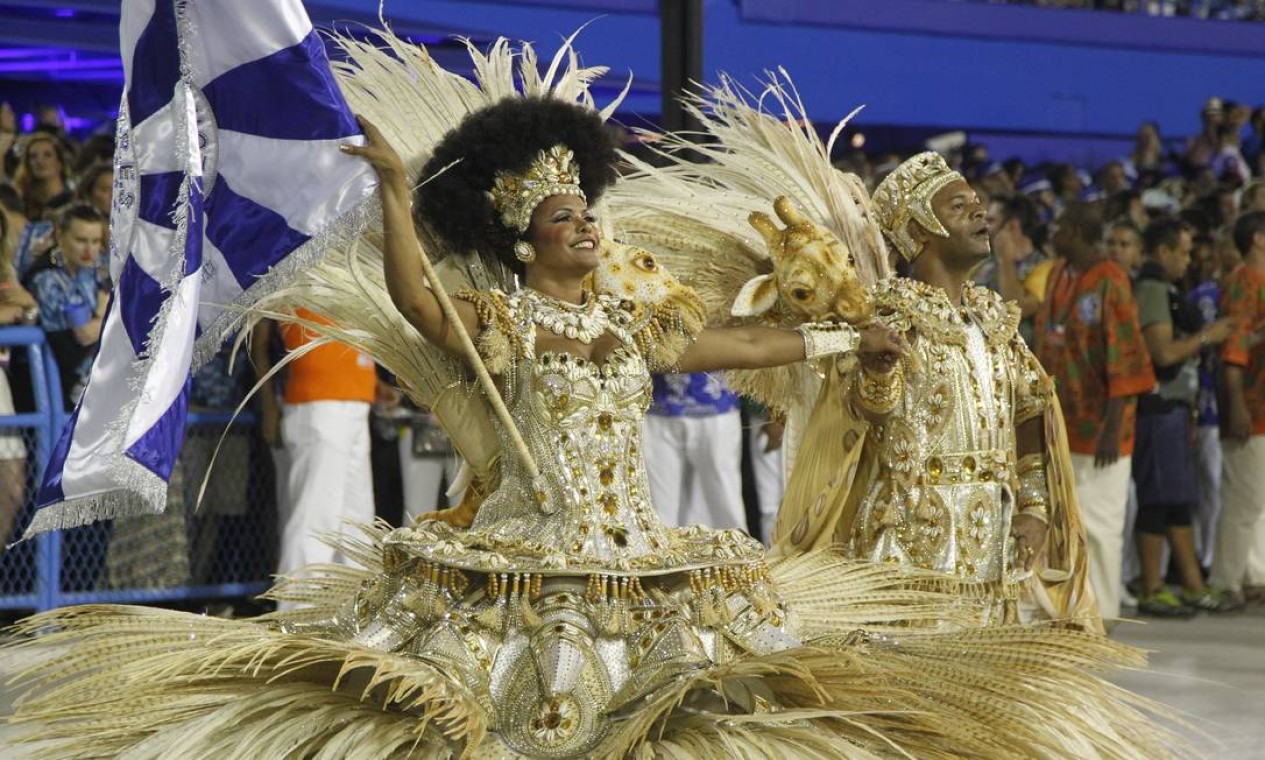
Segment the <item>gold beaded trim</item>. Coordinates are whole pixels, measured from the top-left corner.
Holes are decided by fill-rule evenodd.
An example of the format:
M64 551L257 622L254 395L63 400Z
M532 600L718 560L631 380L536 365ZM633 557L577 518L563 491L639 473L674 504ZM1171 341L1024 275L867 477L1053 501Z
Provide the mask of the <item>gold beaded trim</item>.
M849 324L840 322L804 323L796 328L803 338L805 345L805 360L811 360L830 355L854 351L860 343L860 337L856 328Z
M880 374L865 370L861 371L857 391L857 401L868 412L878 415L886 415L893 411L903 396L904 388L904 375L902 366L898 365L889 372Z
M1048 523L1048 512L1050 501L1044 454L1036 453L1022 456L1017 464L1018 490L1016 499L1020 514L1027 515Z

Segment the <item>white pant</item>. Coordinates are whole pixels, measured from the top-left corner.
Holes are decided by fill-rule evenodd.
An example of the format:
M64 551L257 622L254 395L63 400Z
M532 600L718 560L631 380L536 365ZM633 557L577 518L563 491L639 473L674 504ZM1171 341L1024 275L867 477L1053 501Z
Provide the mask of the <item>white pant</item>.
M403 486L404 508L404 525L411 525L419 515L437 510L445 503L444 484L451 486L458 473L459 461L455 455L414 456L413 447L414 430L407 426L400 434L399 449ZM459 498L454 498L446 503L454 505L459 502Z
M1217 521L1221 510L1222 446L1218 427L1205 425L1197 428L1196 465L1199 487L1199 501L1192 519L1199 562L1204 567L1210 567L1214 554Z
M1212 566L1211 581L1214 586L1233 591L1239 591L1247 580L1250 554L1258 540L1258 531L1265 513L1265 435L1255 435L1245 443L1223 439L1222 496L1222 509L1216 532L1216 547Z
M1254 586L1265 586L1265 513L1257 521L1254 531L1254 542L1249 555L1247 573L1247 584Z
M698 523L714 528L735 528L747 530L741 484L741 462L742 432L740 413L736 408L730 412L706 417L675 417L647 415L643 448L653 504L665 524L677 526Z
M370 460L369 425L370 404L356 401L319 401L283 406L281 430L284 449L283 464L278 473L278 483L284 482L284 492L279 494L278 513L281 531L278 574L291 574L306 565L342 561L340 556L316 537L317 532L344 532L346 520L371 524L375 516Z
M751 428L748 432L752 467L759 508L761 538L767 546L770 542L777 515L784 493L784 481L782 468L783 458L781 448L765 453L764 449L768 439L761 429L765 421L762 417L752 416L751 421Z
M1113 464L1103 468L1095 467L1093 455L1071 454L1071 460L1074 474L1075 490L1087 536L1089 555L1089 574L1091 586L1097 598L1100 615L1104 618L1118 618L1120 613L1120 595L1122 587L1122 558L1129 483L1131 475L1131 458L1123 455Z
M1126 489L1126 514L1123 534L1125 538L1122 548L1122 577L1125 581L1129 579L1138 577L1141 573L1141 566L1136 544L1133 538L1136 534L1135 530L1138 511L1138 505L1136 484L1130 476ZM1164 559L1160 566L1166 566L1168 560ZM1168 552L1166 543L1164 552Z

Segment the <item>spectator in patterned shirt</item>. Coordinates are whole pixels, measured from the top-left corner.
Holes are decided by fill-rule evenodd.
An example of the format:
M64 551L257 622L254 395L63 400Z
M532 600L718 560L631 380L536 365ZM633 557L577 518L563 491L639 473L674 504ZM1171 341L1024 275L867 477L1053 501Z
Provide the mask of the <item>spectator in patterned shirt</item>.
M1238 320L1237 328L1222 350L1225 407L1221 410L1223 418L1222 512L1218 525L1211 579L1214 584L1238 596L1242 594L1245 584L1265 585L1265 578L1250 578L1248 572L1250 554L1263 540L1265 521L1265 346L1262 339L1265 335L1265 212L1250 212L1239 217L1234 230L1234 240L1244 260L1226 279L1222 299L1222 311Z
M1136 307L1127 274L1102 252L1102 219L1095 205L1078 202L1069 204L1050 234L1058 258L1049 276L1045 297L1036 319L1037 354L1048 373L1056 380L1058 396L1064 410L1077 494L1088 539L1091 582L1104 619L1119 616L1125 518L1134 438L1136 396L1156 386L1150 358L1142 338Z
M54 232L55 246L27 272L23 283L35 298L40 314L39 322L45 333L59 369L66 408L72 407L86 385L94 352L98 342L108 294L104 276L98 264L106 228L106 219L94 208L85 204L68 207L62 214Z

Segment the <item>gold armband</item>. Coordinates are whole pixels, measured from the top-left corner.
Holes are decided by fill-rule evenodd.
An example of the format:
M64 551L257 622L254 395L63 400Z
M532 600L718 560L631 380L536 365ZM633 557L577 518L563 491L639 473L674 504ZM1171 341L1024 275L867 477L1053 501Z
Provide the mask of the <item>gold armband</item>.
M1018 484L1017 503L1019 514L1029 516L1048 523L1049 493L1044 454L1029 454L1020 458L1016 468Z
M846 323L838 322L803 323L796 328L804 340L806 361L836 354L855 351L860 343L860 336L855 327Z
M857 389L857 401L862 408L871 413L878 415L886 415L893 411L903 396L904 386L904 375L902 366L898 364L890 372L878 373L863 369L860 373Z

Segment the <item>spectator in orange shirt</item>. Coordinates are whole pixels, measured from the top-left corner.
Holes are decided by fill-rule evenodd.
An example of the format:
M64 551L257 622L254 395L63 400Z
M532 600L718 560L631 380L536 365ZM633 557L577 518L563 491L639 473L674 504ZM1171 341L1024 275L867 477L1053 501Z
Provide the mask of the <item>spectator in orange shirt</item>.
M1125 521L1134 437L1136 396L1151 391L1156 383L1140 328L1138 314L1127 274L1104 254L1102 243L1103 225L1100 212L1091 203L1071 202L1052 229L1051 242L1059 258L1049 276L1045 297L1036 319L1037 355L1054 380L1065 415L1076 489L1088 538L1091 582L1104 619L1119 616Z
M1222 513L1219 520L1211 577L1212 583L1241 598L1245 583L1265 585L1265 578L1248 578L1249 556L1254 544L1261 544L1265 527L1265 347L1261 344L1265 329L1265 212L1256 211L1241 215L1234 228L1234 240L1244 260L1226 279L1222 298L1222 311L1238 320L1237 329L1222 348L1223 370L1222 380L1225 402L1223 425Z
M370 458L369 415L378 385L374 362L364 354L342 344L326 344L307 351L288 363L282 405L278 405L272 379L261 385L261 431L266 442L273 448L277 468L280 547L277 574L290 574L307 565L343 561L319 536L319 532L345 532L345 521L371 524L375 515ZM269 345L275 325L262 321L252 334L251 359L260 378L272 368ZM288 323L279 328L287 353L301 350L315 337L302 326ZM319 322L315 314L298 310L298 317Z

